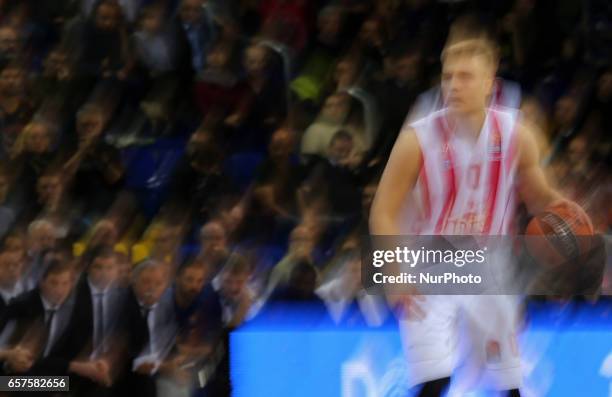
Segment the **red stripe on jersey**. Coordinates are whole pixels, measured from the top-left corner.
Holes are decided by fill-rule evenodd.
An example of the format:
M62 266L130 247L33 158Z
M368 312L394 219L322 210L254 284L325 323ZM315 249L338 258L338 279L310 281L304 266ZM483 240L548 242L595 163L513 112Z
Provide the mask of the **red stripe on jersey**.
M502 147L501 131L499 123L494 113L492 113L493 128L492 131L493 146L488 145L488 156L495 156L490 161L490 168L487 200L488 208L483 233L488 234L490 233L491 225L493 220L493 216L497 202L497 192L499 188L499 182L501 167L501 153L503 146ZM492 147L498 154L490 153Z
M444 166L446 169L446 186L448 186L448 190L444 205L441 213L436 224L435 233L438 234L442 233L446 227L446 224L454 206L457 190L454 166L454 159L451 151L450 142L450 134L441 116L436 120L439 133L442 135L443 141Z
M424 154L422 154L421 161L420 181L423 205L426 219L431 219L431 204L429 183L426 170Z

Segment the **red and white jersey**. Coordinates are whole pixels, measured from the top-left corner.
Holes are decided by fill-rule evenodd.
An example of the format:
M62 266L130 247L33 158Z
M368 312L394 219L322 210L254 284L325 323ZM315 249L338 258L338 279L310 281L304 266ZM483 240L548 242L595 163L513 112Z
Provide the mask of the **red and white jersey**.
M443 109L411 124L416 133L421 148L422 158L421 170L410 203L406 209L407 233L425 235L500 235L509 234L513 227L516 199L515 179L517 166L516 131L517 110L496 106L488 108L483 127L478 136L463 136L452 131L447 121L447 110Z

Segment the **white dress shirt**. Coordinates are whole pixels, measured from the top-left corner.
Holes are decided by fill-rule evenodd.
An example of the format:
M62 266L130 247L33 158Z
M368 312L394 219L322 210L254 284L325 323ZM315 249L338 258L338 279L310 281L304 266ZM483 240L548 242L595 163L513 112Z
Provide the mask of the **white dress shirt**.
M152 372L156 372L158 367L162 361L168 354L173 346L175 338L178 332L178 328L173 310L173 302L169 293L165 293L159 301L151 306L146 306L142 302L138 302L142 312L149 310L146 320L148 329L149 341L140 354L133 362L133 371L144 363L151 363L155 364L155 368Z

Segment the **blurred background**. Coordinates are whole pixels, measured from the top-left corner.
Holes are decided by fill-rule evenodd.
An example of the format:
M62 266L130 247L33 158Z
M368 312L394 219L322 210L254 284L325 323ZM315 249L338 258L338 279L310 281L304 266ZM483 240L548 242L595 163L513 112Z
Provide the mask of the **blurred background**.
M229 395L228 333L255 316L264 314L270 302L309 302L320 308L319 315L336 324L363 323L377 327L391 318L383 301L360 290L360 240L367 232L367 217L379 178L400 129L420 95L439 85L440 53L452 20L468 11L477 11L498 37L502 56L498 76L521 93L522 118L536 131L543 165L554 186L586 208L598 233L609 234L612 226L612 3L606 0L291 0L0 0L0 270L4 329L0 341L8 353L6 373L35 373L46 359L62 356L63 364L52 371L78 374L74 394L126 395L135 390L163 396L193 395L218 396ZM71 290L54 308L67 307L68 314L40 336L44 350L14 353L21 337L7 323L31 329L36 319L49 320L48 314L6 309L35 293L45 296L47 282L62 272L62 263L70 264ZM81 320L92 324L81 344L61 346ZM96 298L95 291L119 290L117 310L110 310L112 298ZM129 348L134 340L149 349L146 354ZM612 292L609 275L604 281L603 291ZM89 366L74 370L73 360ZM115 350L99 341L112 339Z

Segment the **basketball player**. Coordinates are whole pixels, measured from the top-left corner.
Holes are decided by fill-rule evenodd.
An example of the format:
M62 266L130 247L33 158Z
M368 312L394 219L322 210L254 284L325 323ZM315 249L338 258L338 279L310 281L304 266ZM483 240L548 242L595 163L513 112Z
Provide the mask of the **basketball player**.
M405 127L396 142L381 179L371 210L370 226L372 235L503 235L511 233L515 216L514 207L519 200L524 202L529 212L535 214L562 198L547 182L540 167L536 141L530 132L517 121L517 111L491 104L490 98L495 79L498 60L496 45L487 34L467 19L454 24L442 54L442 72L441 85L445 107ZM399 322L413 385L421 385L419 396L440 396L450 383L451 373L457 375L457 361L468 362L469 371L452 379L461 378L465 388L486 389L518 396L521 379L520 360L515 340L519 316L518 299L507 296L419 296L416 291L414 295L389 296L401 304L403 315Z

